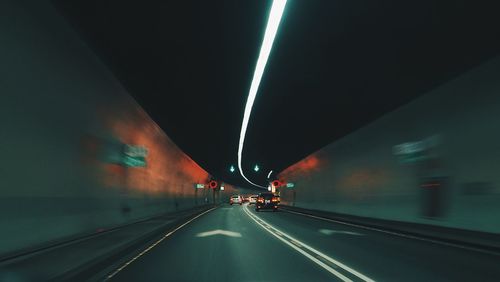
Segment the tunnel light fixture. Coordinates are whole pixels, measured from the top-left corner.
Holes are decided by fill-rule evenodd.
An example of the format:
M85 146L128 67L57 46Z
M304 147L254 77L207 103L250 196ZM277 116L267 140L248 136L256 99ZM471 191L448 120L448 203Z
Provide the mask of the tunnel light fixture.
M249 180L245 175L242 168L242 155L245 138L248 125L252 109L260 83L269 57L272 47L283 13L287 0L274 0L272 5L267 24L264 36L256 66L250 88L245 108L240 135L238 153L238 165L241 176L248 182L253 185L264 189L268 187L256 184Z
M273 170L269 171L269 172L267 176L267 179L270 179L271 173L272 175Z

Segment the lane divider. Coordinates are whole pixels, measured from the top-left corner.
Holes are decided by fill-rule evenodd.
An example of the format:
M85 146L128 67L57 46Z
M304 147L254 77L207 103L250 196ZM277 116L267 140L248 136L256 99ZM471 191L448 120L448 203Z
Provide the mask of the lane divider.
M274 227L249 211L247 206L244 206L244 212L255 222L272 235L306 257L344 282L353 282L353 280L344 274L348 274L362 281L371 282L376 282L374 280L348 266L334 259L299 240ZM348 273L342 273L334 269L335 267Z
M500 252L490 251L470 246L466 246L454 243L420 237L408 234L400 233L377 228L350 223L332 219L313 215L305 213L284 209L280 210L290 213L308 217L330 222L341 224L362 229L374 231L392 235L409 239L412 239L431 243L441 245L463 249L470 251L478 252L496 256L500 256Z
M125 268L133 262L148 252L168 237L191 222L205 214L217 208L218 207L214 207L194 217L166 234L147 248L137 255L128 261L120 267L106 277L103 281L108 281Z

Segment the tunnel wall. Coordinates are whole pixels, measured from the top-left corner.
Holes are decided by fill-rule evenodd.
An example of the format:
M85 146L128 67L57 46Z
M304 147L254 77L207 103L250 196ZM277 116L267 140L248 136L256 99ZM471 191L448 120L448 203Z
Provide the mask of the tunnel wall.
M208 174L179 149L131 97L120 83L48 1L10 1L0 1L0 118L1 126L0 147L2 159L0 166L0 224L1 228L0 256L56 240L124 224L157 214L190 208L202 204L209 191L194 189L193 183L206 181ZM147 149L146 166L131 166L126 161L130 154L126 149L127 144Z
M417 99L314 153L280 173L282 179L296 184L295 188L281 188L282 203L300 207L359 216L436 225L496 233L500 233L500 171L500 80L500 57L494 59L438 87ZM332 121L329 130L335 130L335 123L343 121Z

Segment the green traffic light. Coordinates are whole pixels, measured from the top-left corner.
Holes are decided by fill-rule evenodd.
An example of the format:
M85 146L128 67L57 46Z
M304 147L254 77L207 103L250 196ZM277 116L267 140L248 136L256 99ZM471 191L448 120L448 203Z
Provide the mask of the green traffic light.
M232 174L235 170L235 167L232 165L231 164L230 171Z
M257 165L255 165L254 170L256 172L258 172L260 169L261 168Z

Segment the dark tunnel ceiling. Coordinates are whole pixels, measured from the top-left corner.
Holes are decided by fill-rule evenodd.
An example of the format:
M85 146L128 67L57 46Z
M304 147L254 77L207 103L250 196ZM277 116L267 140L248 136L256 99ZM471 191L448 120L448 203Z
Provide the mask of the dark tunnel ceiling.
M289 0L281 26L257 97L249 127L243 160L248 174L255 182L264 184L267 172L271 169L279 171L326 145L496 55L500 48L498 7L491 7L497 1L467 1L373 1L369 0L307 1ZM229 174L228 165L237 163L237 149L243 110L272 1L159 1L87 0L55 1L56 6L150 115L158 123L177 145L214 176L230 183L248 186L237 173ZM252 173L251 168L257 162L263 169L260 174Z

